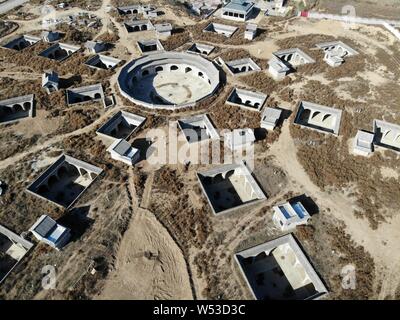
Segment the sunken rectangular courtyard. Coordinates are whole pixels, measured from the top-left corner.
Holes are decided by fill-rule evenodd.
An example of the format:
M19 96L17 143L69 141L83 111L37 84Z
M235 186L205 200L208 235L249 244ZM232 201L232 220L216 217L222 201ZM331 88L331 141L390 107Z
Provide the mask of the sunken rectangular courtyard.
M215 215L231 212L236 210L266 199L266 196L256 181L247 165L243 162L238 164L231 164L219 166L210 170L197 173L200 185Z

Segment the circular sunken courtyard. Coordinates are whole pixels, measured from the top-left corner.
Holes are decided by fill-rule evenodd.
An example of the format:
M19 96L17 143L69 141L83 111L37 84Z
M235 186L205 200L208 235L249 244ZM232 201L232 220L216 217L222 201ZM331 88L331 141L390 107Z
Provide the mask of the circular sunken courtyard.
M192 106L197 102L209 96L215 92L219 85L220 78L219 71L213 63L199 55L179 52L161 52L150 54L134 60L129 63L122 69L118 79L118 84L122 95L134 103L153 108L173 109Z

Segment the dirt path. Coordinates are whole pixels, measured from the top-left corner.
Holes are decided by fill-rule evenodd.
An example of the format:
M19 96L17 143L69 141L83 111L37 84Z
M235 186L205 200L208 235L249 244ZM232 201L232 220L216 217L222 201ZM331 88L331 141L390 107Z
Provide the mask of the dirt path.
M117 257L116 270L112 272L107 280L103 292L95 299L193 299L190 284L185 262L182 254L180 250L163 226L159 223L152 213L146 210L138 209L131 221L129 228L126 232L122 240Z
M154 179L154 174L152 171L148 177L145 183L145 186L141 203L141 207L147 210L150 204L152 187Z
M400 276L398 272L400 268L400 256L394 253L400 252L400 217L395 217L391 221L384 223L376 230L371 229L366 219L357 219L352 212L355 208L354 202L341 193L333 192L328 195L318 188L310 179L296 157L296 147L290 135L288 122L286 122L282 130L279 140L271 147L270 152L275 158L276 163L286 171L292 182L294 191L296 188L299 193L306 193L314 199L319 206L320 210L329 208L332 215L337 218L344 221L346 226L346 230L358 244L362 245L373 257L377 267L377 278L382 281L382 289L379 297L382 298L389 294L394 294L397 287L400 282Z
M23 152L19 153L0 162L0 169L3 169L10 165L19 161L23 158L32 153L39 152L37 151L44 150L61 141L65 138L72 136L79 135L89 132L94 129L112 114L120 110L122 106L118 107L115 107L106 111L104 114L95 121L89 125L83 128L68 133L55 136L52 138L39 145L35 145Z

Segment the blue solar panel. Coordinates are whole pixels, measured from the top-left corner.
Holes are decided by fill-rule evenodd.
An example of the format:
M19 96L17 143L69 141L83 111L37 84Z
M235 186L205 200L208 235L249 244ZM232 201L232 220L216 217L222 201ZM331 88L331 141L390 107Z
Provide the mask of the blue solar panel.
M303 218L305 214L305 211L302 205L300 204L302 203L295 203L297 204L293 204L292 206L296 213L300 218Z

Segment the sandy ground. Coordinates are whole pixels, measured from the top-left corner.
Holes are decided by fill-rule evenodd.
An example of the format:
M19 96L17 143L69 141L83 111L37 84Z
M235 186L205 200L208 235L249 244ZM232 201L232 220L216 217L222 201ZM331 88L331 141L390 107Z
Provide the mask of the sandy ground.
M157 220L152 213L140 208L135 204L136 209L128 229L121 242L115 268L106 281L104 290L96 299L189 299L193 297L186 265L181 251L166 230ZM376 230L372 230L366 220L357 219L353 214L354 206L353 201L341 193L332 192L329 196L313 184L296 158L296 147L289 133L289 125L286 121L278 141L272 145L269 154L273 156L277 166L284 170L289 178L288 189L309 195L324 209L329 209L331 215L345 222L347 232L372 255L378 267L378 279L382 281L382 289L379 297L383 298L388 294L393 294L400 280L399 270L400 258L396 253L400 251L400 215L383 224ZM273 36L276 40L304 34L323 34L335 36L343 36L343 24L339 22L327 21L312 22L299 19L289 24L285 33ZM47 148L67 137L92 131L107 118L122 108L123 104L117 95L117 107L109 110L92 124L79 130L52 138L41 145L37 145L24 152L0 162L0 169L18 161L28 154ZM128 34L124 28L105 12L110 0L104 0L101 8L93 13L103 19L103 31L108 22L114 22L119 31L120 40L119 44L126 48L126 56L139 56L135 40L140 37L153 38L155 33ZM364 46L365 52L373 54L376 47L384 49L395 42L394 37L387 32L388 42L383 43L374 37L382 28L360 26L353 30L346 30L345 36L371 46ZM237 48L245 48L255 57L269 59L273 52L278 49L273 39L267 39L261 42L254 42L248 46L231 46ZM27 33L38 28L37 21L22 22L18 33ZM178 18L168 9L164 18L175 21L180 25L195 23L187 18ZM382 76L370 72L364 76L376 86L385 82ZM151 190L151 177L146 183L145 194L142 201L142 207L148 207ZM37 119L41 119L34 128L35 133L44 133L45 119L39 114ZM381 171L385 177L398 177L400 173L388 168ZM256 208L242 219L250 222L259 208ZM112 89L118 75L118 70L110 79ZM201 279L193 279L198 288L204 287ZM238 238L228 248L233 249L242 238ZM65 10L70 14L85 10L75 9ZM25 133L26 128L22 122L17 128ZM233 225L231 233L237 232ZM324 79L314 78L323 83ZM226 49L224 44L217 45ZM191 198L196 197L192 193Z
M192 299L192 294L188 275L184 259L180 250L164 228L151 213L140 208L131 221L130 226L123 238L117 257L116 270L112 272L107 281L104 290L96 299ZM154 255L150 259L147 254Z
M357 219L353 214L354 204L346 195L336 192L332 192L329 196L312 183L305 171L297 160L296 153L296 148L290 135L288 123L286 121L279 139L271 148L270 152L275 158L276 163L287 172L287 174L294 183L290 188L297 189L299 192L311 195L315 202L319 204L320 209L329 209L331 215L345 222L346 230L358 244L362 245L373 257L378 268L377 278L382 281L382 289L379 297L382 298L389 294L394 294L400 279L398 272L400 265L400 256L393 253L400 252L400 216L397 216L388 222L383 224L376 230L371 229L367 220Z

